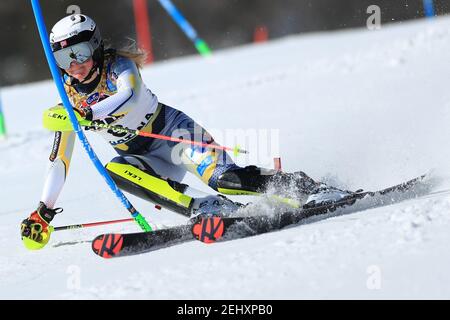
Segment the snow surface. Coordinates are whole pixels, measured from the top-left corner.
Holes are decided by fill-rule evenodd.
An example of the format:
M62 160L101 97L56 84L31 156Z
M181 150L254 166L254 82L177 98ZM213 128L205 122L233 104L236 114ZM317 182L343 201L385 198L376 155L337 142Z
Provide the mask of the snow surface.
M20 222L37 206L42 188L53 135L41 127L41 111L57 102L57 92L51 81L5 88L1 93L10 137L0 144L1 209L0 240L0 298L91 299L288 299L311 298L339 299L450 298L450 193L444 192L388 206L325 219L250 238L208 245L191 242L141 255L104 261L92 253L89 242L99 233L115 231L134 232L140 230L133 223L71 231L54 232L49 246L38 252L29 252L22 245L19 234ZM285 171L302 170L317 179L322 179L350 189L377 189L397 183L432 170L434 192L450 189L450 91L448 85L450 70L450 18L441 18L387 26L379 31L357 30L291 37L261 45L252 45L219 52L209 59L190 57L153 65L142 72L144 80L164 103L180 108L209 129L220 143L233 146L237 141L252 154L238 159L240 165L255 164L271 168L273 156L281 155ZM77 143L68 181L58 203L66 211L55 219L55 226L128 217L128 213L115 198ZM157 226L182 224L185 218L164 210L156 211L151 204L131 196L129 200ZM87 134L103 164L114 156L112 149L98 136ZM212 191L190 175L184 181L205 191Z

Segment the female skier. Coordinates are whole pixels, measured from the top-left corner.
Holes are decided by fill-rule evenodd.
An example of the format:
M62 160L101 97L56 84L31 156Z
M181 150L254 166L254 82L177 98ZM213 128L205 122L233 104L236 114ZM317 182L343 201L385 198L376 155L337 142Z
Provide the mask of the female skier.
M238 209L239 205L221 195L207 195L180 182L188 171L195 175L214 190L224 194L263 194L272 185L281 197L285 195L288 188L305 207L341 199L351 194L315 181L302 172L284 173L251 166L242 168L236 165L226 152L220 150L164 141L128 134L118 133L108 129L98 130L88 127L103 136L119 154L106 165L107 171L121 189L188 217L193 217L204 214L230 214ZM152 133L183 138L208 143L215 143L211 135L183 112L159 102L157 97L143 83L139 70L145 57L138 51L105 49L99 29L91 18L82 14L75 14L59 20L51 30L50 41L55 59L61 71L65 84L65 89L74 109L86 120L134 129ZM57 131L55 135L48 173L38 207L21 225L21 234L25 245L30 248L42 248L49 240L49 224L62 209L55 209L55 204L65 182L74 145L75 133L68 131Z

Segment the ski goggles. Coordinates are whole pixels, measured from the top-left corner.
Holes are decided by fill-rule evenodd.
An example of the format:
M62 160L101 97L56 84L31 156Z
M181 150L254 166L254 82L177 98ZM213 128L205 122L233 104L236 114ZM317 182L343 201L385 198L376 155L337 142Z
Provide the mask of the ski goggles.
M84 63L92 57L94 52L92 45L88 42L82 42L65 48L63 48L53 53L57 64L60 68L65 69L69 69L72 62L74 61L80 64Z

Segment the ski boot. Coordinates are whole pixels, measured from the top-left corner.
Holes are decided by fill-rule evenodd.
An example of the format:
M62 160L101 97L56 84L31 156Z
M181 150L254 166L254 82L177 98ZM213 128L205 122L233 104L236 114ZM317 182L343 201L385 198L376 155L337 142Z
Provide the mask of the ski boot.
M230 170L222 174L218 179L217 186L219 192L226 194L237 194L258 195L272 192L281 197L288 199L296 199L305 206L309 207L327 204L344 199L353 194L353 192L341 190L316 181L311 178L303 172L286 173L274 170L259 168L255 166L246 166L248 167Z
M349 199L348 205L354 203L357 199L352 199L356 192L346 191L348 190L343 190L333 187L328 186L322 183L317 190L310 194L306 200L303 206L304 209L307 209L315 207L329 205L335 203L341 202L342 200Z
M265 169L254 166L246 166L248 167L230 170L225 172L218 178L217 185L218 191L225 194L240 194L255 195L267 193L269 188L273 188L279 193L292 193L304 197L304 195L313 193L321 185L302 172L286 173L269 169Z
M233 201L222 195L209 195L204 197L194 199L193 205L192 206L190 220L193 221L197 220L201 218L216 216L219 217L225 217L229 216L245 205Z

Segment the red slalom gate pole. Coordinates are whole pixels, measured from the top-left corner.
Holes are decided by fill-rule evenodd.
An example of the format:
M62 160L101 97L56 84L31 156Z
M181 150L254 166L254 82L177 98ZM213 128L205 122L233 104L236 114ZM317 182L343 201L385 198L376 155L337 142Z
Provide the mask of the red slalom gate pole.
M74 229L78 229L90 227L94 227L96 226L114 224L128 222L132 222L135 220L132 218L128 218L130 219L125 219L108 221L89 223L70 225L66 226L54 227L53 231L70 230Z
M141 47L147 54L146 64L152 63L154 59L153 57L153 53L151 39L151 29L148 12L147 0L133 0L133 5L137 38L139 47Z
M267 27L263 25L262 25L255 27L254 36L254 43L260 43L267 42L269 38L269 32Z
M282 171L281 158L282 157L275 157L274 160L274 169L278 171Z

